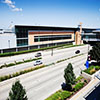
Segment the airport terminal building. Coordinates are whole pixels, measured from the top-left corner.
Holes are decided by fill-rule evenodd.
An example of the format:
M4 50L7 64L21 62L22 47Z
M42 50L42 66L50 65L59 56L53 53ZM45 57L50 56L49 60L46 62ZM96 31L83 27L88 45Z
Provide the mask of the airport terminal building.
M63 43L67 42L65 43L70 42L70 43L74 42L75 38L75 28L69 28L57 27L53 27L37 26L23 26L15 25L15 32L16 36L17 46L32 45L44 44L48 44L53 42L54 43L58 43L63 42L61 43L65 42Z
M34 45L38 46L39 45L43 47L52 46L62 44L73 43L79 45L77 44L82 44L83 42L87 43L86 42L91 40L92 41L96 40L97 42L97 39L92 39L97 37L97 34L96 34L92 33L94 32L96 33L96 29L90 28L92 29L88 28L82 28L82 27L81 23L77 28L69 27L62 27L40 26L35 26L21 25L17 25L13 26L12 32L1 32L0 34L0 38L1 44L0 45L0 49L2 49L9 48L7 49L14 48L23 47L27 46L27 47L26 51L28 48L28 46L36 46ZM4 43L1 43L2 41ZM5 38L5 42L4 40ZM99 36L98 37L99 39Z

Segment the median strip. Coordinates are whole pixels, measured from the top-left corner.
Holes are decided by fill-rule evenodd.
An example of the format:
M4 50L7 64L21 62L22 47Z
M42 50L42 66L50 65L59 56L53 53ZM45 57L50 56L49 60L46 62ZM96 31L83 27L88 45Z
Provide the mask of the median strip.
M41 68L48 67L52 65L55 65L56 64L64 61L67 60L74 58L78 56L85 55L83 54L78 54L80 55L75 55L75 56L64 59L57 61L54 63L53 63L46 65L40 65L36 67L32 68L29 68L15 73L3 76L0 76L0 82L11 78L16 77L23 74L33 71L37 70Z
M35 58L26 60L23 59L23 61L17 62L15 61L14 63L6 64L6 63L0 66L0 70L1 69L4 67L11 67L12 66L21 64L34 61L36 60L43 59L41 57L37 57L39 58Z

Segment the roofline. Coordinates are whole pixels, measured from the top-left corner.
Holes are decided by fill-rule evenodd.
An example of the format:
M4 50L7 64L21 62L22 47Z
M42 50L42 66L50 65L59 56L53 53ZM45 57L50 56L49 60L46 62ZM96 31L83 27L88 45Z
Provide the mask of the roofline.
M46 28L57 28L64 29L62 28L67 29L72 29L77 30L79 28L77 27L69 27L57 26L40 26L28 25L15 25L15 27L20 27L18 26L25 27L38 27L39 29L39 27L43 28L41 27ZM83 30L89 30L87 29L91 30L95 30L99 28L86 28L82 27Z

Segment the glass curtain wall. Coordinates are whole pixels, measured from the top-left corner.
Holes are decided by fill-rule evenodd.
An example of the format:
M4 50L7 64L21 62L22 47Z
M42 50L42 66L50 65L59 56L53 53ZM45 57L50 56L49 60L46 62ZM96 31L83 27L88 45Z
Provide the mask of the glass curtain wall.
M43 36L34 36L34 42L49 41L55 40L59 40L70 39L73 37L70 35L52 35L54 36L50 35L45 35Z

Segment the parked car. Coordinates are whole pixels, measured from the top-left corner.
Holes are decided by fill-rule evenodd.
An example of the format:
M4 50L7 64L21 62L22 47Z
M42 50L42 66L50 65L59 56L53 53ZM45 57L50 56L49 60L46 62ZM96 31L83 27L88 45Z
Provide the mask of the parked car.
M37 53L36 53L35 57L39 57L43 55L39 52Z
M34 66L41 65L43 63L39 60L37 60L34 64Z
M80 50L78 50L74 52L77 54L80 53Z

